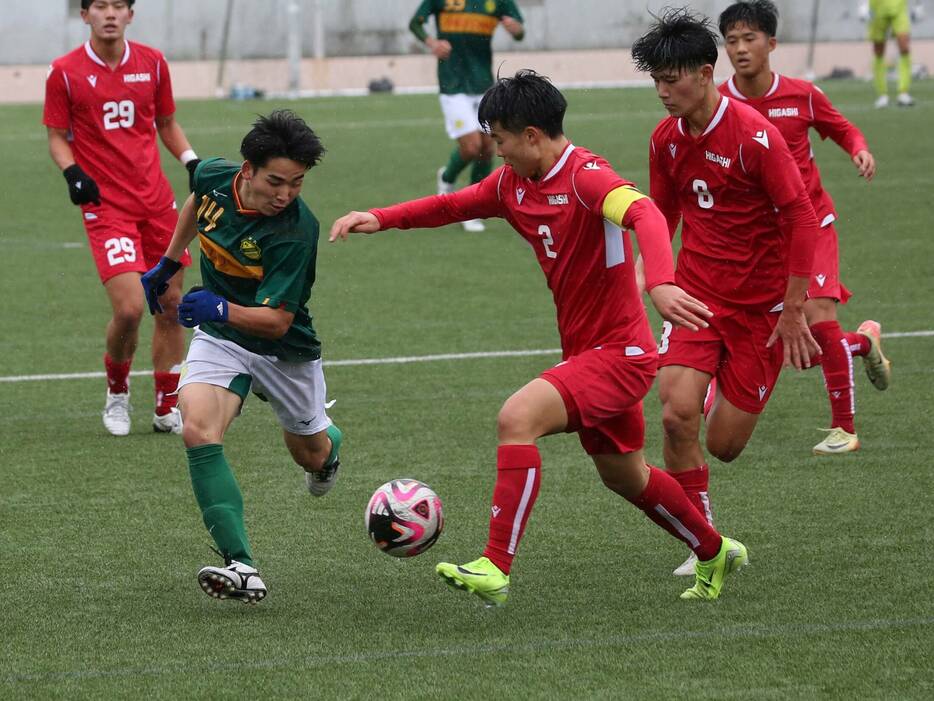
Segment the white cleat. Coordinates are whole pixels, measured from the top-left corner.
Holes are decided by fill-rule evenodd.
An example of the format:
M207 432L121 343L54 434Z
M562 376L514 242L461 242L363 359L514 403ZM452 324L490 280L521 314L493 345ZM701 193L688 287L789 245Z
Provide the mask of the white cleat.
M108 391L105 406L102 415L103 424L109 433L116 436L124 436L130 434L131 422L130 414L131 408L129 401L129 393L123 393L113 394Z
M915 105L915 101L910 94L906 93L900 93L897 97L897 105L900 107L910 107Z
M201 569L197 576L199 584L204 592L211 597L219 599L237 599L246 603L256 604L266 596L267 589L255 568L236 561L232 561L224 568L208 566Z
M688 558L671 573L675 576L695 576L695 566L698 561L697 557L692 551Z
M821 456L843 454L857 451L860 447L860 443L858 437L855 433L850 433L839 427L835 427L830 429L819 429L827 432L827 436L819 443L813 447L812 451L814 455Z
M889 95L880 95L875 101L874 106L877 109L881 109L886 108L890 105Z
M319 471L304 471L306 485L310 493L314 496L319 497L325 495L334 485L336 481L340 464L339 460L336 461L330 465L326 466Z
M863 357L864 365L867 375L874 387L879 390L886 390L891 382L891 363L882 352L881 345L881 326L878 321L866 320L859 325L856 332L868 338L871 346L869 353Z
M461 222L465 231L473 233L479 233L485 231L485 225L482 219L472 219Z
M183 425L181 414L177 408L173 407L168 414L163 415L153 414L153 428L154 432L161 433L181 434Z
M455 190L455 184L446 182L443 178L443 175L446 169L443 165L437 172L437 193L440 195L453 193Z

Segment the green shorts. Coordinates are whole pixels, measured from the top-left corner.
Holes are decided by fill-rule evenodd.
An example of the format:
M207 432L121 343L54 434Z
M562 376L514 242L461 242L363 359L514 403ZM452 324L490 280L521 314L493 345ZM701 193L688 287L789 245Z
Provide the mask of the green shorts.
M890 33L896 36L910 33L910 22L908 4L908 0L870 0L870 19L868 25L868 39L874 43L884 43Z

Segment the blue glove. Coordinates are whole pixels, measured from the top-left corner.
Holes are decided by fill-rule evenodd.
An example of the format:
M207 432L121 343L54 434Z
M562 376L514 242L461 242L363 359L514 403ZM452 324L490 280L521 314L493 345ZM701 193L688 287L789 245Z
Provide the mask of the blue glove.
M151 314L161 313L164 311L157 298L168 290L168 281L182 267L180 263L163 256L158 264L141 276L141 281L149 308Z
M190 328L205 322L213 322L226 323L228 319L228 300L206 289L195 287L185 294L178 308L178 320L181 325Z

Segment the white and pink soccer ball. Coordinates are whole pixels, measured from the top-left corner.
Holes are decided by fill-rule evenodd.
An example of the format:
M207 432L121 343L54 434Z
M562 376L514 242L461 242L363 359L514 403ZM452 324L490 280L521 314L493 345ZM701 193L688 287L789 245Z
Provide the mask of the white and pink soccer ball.
M425 551L435 543L443 530L444 520L441 501L435 492L424 483L413 479L396 479L382 485L374 493L368 503L365 514L365 523L369 537L382 552L395 557L412 557Z

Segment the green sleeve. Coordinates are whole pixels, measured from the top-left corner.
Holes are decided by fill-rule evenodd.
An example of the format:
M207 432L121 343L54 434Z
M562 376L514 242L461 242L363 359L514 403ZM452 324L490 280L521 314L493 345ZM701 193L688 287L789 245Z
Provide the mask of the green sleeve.
M314 281L317 247L317 242L310 246L307 241L279 241L266 247L263 252L264 277L256 291L255 300L258 304L274 308L282 308L294 314L304 302L303 293Z
M513 18L519 22L524 23L523 17L519 9L514 0L499 0L498 15L501 19L504 16L508 16ZM521 41L524 37L524 31L512 38L517 41Z
M210 166L224 160L221 158L215 157L201 160L196 167L193 179L193 183L194 187L193 192L196 194L202 194L208 189L200 185L206 177L210 177ZM209 172L205 173L206 169Z
M422 0L422 1L409 23L409 29L418 40L424 43L427 39L428 35L424 28L424 25L434 11L432 6L434 0Z

